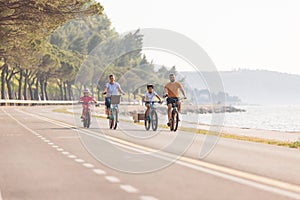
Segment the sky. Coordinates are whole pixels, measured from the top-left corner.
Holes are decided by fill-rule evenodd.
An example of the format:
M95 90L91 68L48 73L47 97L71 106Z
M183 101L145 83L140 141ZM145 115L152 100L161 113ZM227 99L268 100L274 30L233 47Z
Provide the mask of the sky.
M173 0L98 0L104 7L106 13L110 19L114 28L120 33L122 33L140 28L159 28L168 29L183 34L194 41L204 49L216 66L218 70L225 71L242 68L243 69L255 69L276 71L300 75L300 29L299 23L300 19L300 0L187 0L183 1ZM184 70L188 64L173 55L168 55L153 51L144 51L149 60L153 60L155 64L164 65L176 65L180 70Z

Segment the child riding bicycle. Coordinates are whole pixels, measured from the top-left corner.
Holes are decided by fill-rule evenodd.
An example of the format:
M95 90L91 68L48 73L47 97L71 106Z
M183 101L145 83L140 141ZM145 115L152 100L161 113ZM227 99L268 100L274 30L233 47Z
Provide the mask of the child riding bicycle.
M153 102L156 96L157 100L158 98L160 103L162 102L160 97L158 95L154 90L154 85L152 84L148 84L147 87L147 91L143 97L142 100L144 102L146 102L145 105L147 108L145 116L148 118L149 116L150 106L151 108L150 102Z
M79 103L82 103L82 112L81 119L83 119L84 120L86 116L86 114L90 107L90 103L93 102L96 104L97 104L97 102L94 98L93 100L93 97L89 95L89 90L87 89L86 88L83 92L84 96L80 97Z

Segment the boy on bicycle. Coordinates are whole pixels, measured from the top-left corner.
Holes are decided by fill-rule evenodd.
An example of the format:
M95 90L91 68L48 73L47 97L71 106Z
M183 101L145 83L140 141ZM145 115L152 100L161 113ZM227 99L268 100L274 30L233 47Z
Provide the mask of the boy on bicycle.
M86 115L86 113L89 109L90 105L90 102L95 102L93 103L97 104L97 101L93 99L94 98L89 95L89 91L90 90L86 89L83 91L84 95L85 96L80 97L79 103L82 103L82 108L83 108L82 112L81 119L85 119Z
M142 100L144 102L146 102L145 105L147 107L146 114L147 119L149 116L150 107L150 105L151 107L150 102L154 101L155 97L158 98L160 103L162 102L160 97L158 95L154 90L154 85L152 84L148 84L147 87L147 91L143 97Z

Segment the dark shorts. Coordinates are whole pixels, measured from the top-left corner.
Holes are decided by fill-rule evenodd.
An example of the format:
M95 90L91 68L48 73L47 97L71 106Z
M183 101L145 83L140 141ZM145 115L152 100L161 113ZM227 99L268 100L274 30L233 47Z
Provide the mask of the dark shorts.
M105 104L107 109L110 109L111 103L111 98L110 97L106 97L105 100Z
M171 104L176 103L178 102L178 98L176 97L171 97L167 98L167 104Z

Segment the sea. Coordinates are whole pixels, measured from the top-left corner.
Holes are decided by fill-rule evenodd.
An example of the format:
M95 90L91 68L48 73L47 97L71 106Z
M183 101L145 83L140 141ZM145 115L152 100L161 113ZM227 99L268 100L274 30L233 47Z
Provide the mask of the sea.
M216 113L210 114L197 114L189 113L182 116L183 120L186 121L200 124L215 125L220 125L221 122L225 126L232 127L267 130L270 130L286 132L300 132L300 105L282 105L254 106L235 106L234 107L246 110L246 112L239 112L220 114ZM219 120L212 120L217 119Z

